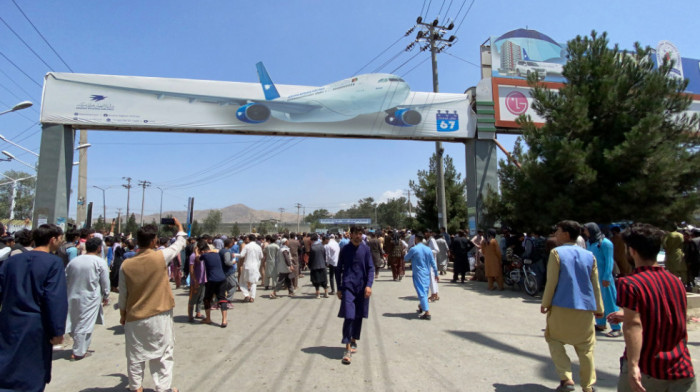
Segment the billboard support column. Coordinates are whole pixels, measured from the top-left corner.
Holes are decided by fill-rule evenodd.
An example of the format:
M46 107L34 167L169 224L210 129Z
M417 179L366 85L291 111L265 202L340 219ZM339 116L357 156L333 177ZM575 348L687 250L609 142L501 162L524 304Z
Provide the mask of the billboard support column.
M32 222L35 228L44 223L50 223L57 224L65 230L68 216L73 160L75 132L71 127L57 124L42 124L42 133Z
M467 203L468 213L467 211L468 226L469 230L473 232L478 228L479 221L477 211L477 180L478 176L476 166L476 140L470 139L465 142L466 182Z

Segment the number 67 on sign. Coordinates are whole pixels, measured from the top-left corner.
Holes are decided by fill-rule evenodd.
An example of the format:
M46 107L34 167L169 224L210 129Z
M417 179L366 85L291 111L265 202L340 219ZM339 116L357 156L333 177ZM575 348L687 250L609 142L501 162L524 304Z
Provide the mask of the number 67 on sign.
M451 132L459 130L459 119L456 109L453 114L448 111L443 113L438 109L436 116L437 132Z

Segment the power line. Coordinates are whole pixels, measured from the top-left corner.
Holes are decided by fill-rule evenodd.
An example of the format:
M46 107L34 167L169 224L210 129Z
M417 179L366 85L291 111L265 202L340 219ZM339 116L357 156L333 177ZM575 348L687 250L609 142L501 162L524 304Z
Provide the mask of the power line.
M4 53L0 52L0 56L4 58L11 64L19 71L23 74L31 81L38 86L38 87L43 88L43 86L37 82L21 68L5 55Z
M0 20L30 51L50 70L53 70L51 66L36 52L32 49L30 45L13 29L12 28L1 16Z
M410 30L394 42L388 47L381 52L366 64L353 74L355 75L359 74L359 73L377 59L385 53L403 39L407 36L410 35L413 30L414 29L410 29Z
M472 0L468 8L459 24L455 30L455 34L458 32L462 25L466 17L469 13L471 9L474 4L475 0Z
M416 57L422 53L421 51L420 51L410 58L393 70L390 72L393 74L409 62L416 58Z
M43 35L32 22L29 18L20 7L15 0L11 0L16 7L37 33L62 62L69 70L70 72L74 72L73 70L53 47Z
M460 60L476 67L480 68L480 65L462 58L453 54L446 50L444 53L449 55Z
M424 17L427 18L428 13L432 2L432 0L430 0L427 7L425 11L425 13Z
M400 76L404 77L418 67L423 64L431 58L427 57L425 59L420 62L412 68Z
M32 94L28 92L17 82L9 75L1 69L0 68L0 72L4 75L13 83L23 92L29 97L38 102L41 100L36 100L36 98ZM37 109L31 108L35 111Z

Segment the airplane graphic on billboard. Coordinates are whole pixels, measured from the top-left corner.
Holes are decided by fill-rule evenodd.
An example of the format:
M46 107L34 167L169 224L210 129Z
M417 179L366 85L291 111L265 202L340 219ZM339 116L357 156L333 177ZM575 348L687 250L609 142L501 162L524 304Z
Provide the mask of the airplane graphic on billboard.
M415 126L421 123L422 119L421 113L414 109L429 106L428 104L416 105L403 105L410 93L410 88L406 82L396 75L376 73L359 75L309 90L286 96L281 96L261 61L256 66L265 99L216 95L207 95L113 85L102 86L140 93L153 94L159 99L170 97L187 99L191 103L200 102L239 106L236 110L236 117L239 121L251 124L265 123L271 117L287 122L307 123L338 122L352 119L361 115L386 112L385 122L391 126L408 127ZM94 86L101 83L88 83Z
M349 78L320 87L285 97L281 97L263 64L259 62L256 66L266 101L248 100L237 111L237 118L243 122L258 123L266 121L270 116L284 121L297 122L331 122L348 120L361 115L387 111L385 120L388 124L398 126L414 126L421 122L421 114L409 106L401 105L409 95L411 89L404 80L397 76L389 74L364 74Z

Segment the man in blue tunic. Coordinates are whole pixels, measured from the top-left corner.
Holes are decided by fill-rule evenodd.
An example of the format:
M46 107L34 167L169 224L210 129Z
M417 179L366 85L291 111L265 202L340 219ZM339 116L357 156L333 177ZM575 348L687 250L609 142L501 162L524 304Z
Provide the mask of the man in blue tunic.
M51 376L52 346L63 342L68 306L65 272L62 259L50 253L58 250L63 240L63 233L60 227L50 224L43 224L33 231L34 249L9 258L0 268L0 391L43 391Z
M418 231L415 235L416 245L411 248L404 258L405 261L410 261L413 275L413 282L420 302L418 311L420 319L429 320L431 319L428 302L428 291L430 286L431 276L431 268L436 280L439 281L436 263L431 249L423 243L424 234Z
M372 291L372 286L374 278L374 266L369 246L362 241L363 232L360 227L354 226L350 228L351 242L340 250L338 265L335 271L335 276L338 288L337 295L341 301L341 305L338 317L344 318L342 343L347 346L342 360L343 364L350 364L352 355L357 349L356 341L360 339L361 328L363 318L368 318L369 301Z

